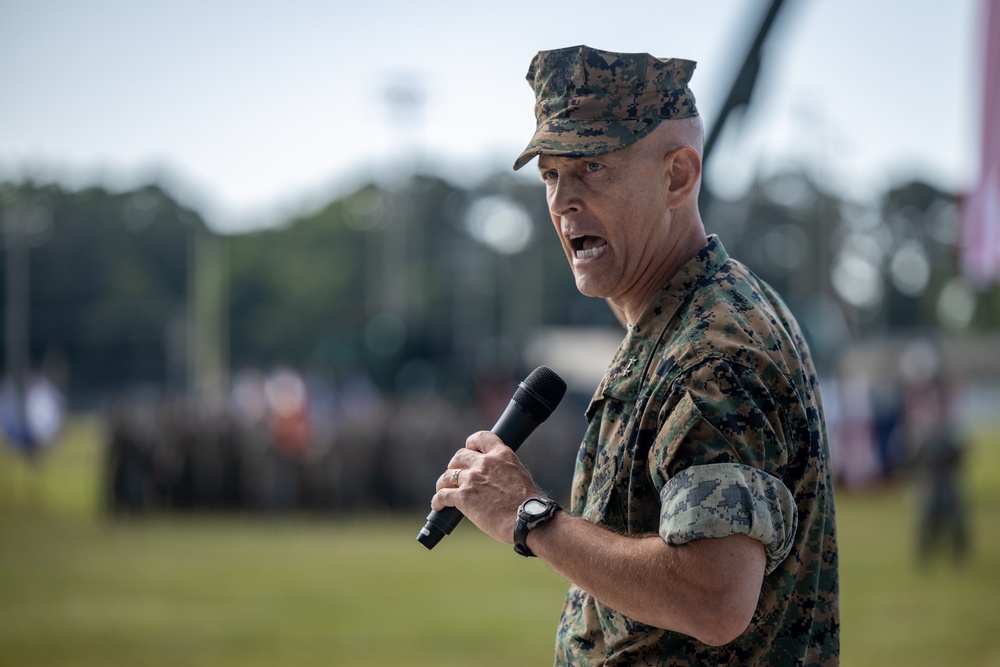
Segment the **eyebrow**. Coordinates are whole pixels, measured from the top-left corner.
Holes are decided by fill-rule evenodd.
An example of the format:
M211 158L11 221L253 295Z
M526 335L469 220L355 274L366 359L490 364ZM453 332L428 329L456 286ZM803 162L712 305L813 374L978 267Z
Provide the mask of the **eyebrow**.
M545 171L546 169L555 168L551 161L562 159L572 161L581 160L586 158L564 158L560 156L539 155L537 163L538 169L540 171ZM550 161L543 165L543 159L548 158Z
M539 160L537 167L537 172L540 178L544 178L546 172L550 170L552 166L547 164L543 165Z

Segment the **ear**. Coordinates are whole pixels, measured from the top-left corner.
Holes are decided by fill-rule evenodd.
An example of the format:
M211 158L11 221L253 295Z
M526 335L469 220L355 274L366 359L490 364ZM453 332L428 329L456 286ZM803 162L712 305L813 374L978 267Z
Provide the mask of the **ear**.
M667 188L672 204L677 207L690 198L697 192L702 170L701 158L691 146L681 146L670 151L664 155L664 163L666 175Z

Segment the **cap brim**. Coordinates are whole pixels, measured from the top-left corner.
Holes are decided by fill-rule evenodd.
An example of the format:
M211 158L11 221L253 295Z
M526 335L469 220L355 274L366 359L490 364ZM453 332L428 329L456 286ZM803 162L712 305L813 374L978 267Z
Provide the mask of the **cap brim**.
M627 147L650 133L660 123L659 119L639 119L637 120L592 121L570 120L550 120L539 126L531 140L515 161L513 169L518 170L536 156L543 155L574 158L604 155Z

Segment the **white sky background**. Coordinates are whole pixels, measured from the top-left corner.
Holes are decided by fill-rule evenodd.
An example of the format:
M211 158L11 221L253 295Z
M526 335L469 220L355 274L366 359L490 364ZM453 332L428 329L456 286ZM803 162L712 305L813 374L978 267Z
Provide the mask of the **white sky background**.
M523 79L531 57L539 50L584 44L612 51L639 51L700 61L691 84L703 116L710 127L767 2L762 0L668 0L615 3L578 0L574 3L377 0L350 3L327 0L222 1L160 0L0 0L0 179L57 180L72 187L99 183L112 188L132 187L156 178L220 229L234 230L271 222L303 205L339 194L418 148L426 168L463 183L509 166L534 130L532 90ZM723 194L740 192L756 170L804 163L850 198L871 197L902 180L917 176L954 191L969 187L977 175L979 127L979 3L975 0L787 0L769 44L753 109L738 136L726 135L707 171L713 188ZM384 91L398 79L423 89L422 113L403 124L388 111Z

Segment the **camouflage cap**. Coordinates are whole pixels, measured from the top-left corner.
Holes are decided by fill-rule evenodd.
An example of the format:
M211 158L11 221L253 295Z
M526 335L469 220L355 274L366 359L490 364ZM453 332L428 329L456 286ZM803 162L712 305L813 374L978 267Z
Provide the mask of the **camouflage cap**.
M697 63L681 59L658 59L646 53L613 53L580 45L552 51L540 51L531 62L526 78L536 93L535 111L537 126L531 141L514 163L514 169L518 170L538 154L566 157L584 157L604 154L627 147L648 134L663 120L689 118L698 115L694 97L687 85Z

